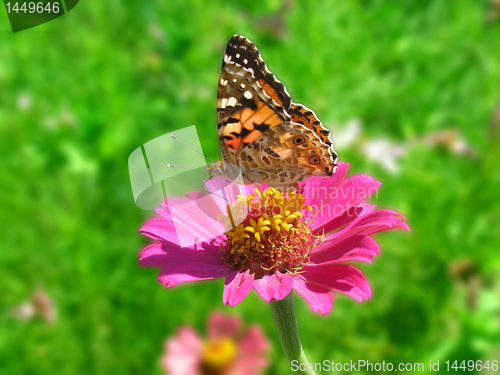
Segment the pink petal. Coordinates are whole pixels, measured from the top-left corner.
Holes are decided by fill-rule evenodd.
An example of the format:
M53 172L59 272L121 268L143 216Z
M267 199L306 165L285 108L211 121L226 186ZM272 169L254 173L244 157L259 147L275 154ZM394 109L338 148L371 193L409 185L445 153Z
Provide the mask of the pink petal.
M223 213L214 201L213 196L204 195L200 195L198 199L192 200L187 198L181 199L171 199L167 201L171 216L171 220L173 224L173 228L179 240L179 244L184 247L210 240L211 238L219 236L225 232L223 224L218 222L217 216Z
M338 187L331 187L329 193L328 201L319 202L316 207L312 206L313 212L316 216L310 227L314 230L321 228L330 221L332 217L342 216L346 211L362 202L374 192L375 192L381 183L366 175L356 175L346 180Z
M239 354L237 359L229 372L232 375L252 375L261 374L262 370L266 368L268 364L266 353L269 347L269 344L262 332L257 326L251 326L238 343L238 350Z
M208 250L202 250L198 251L184 248L168 243L156 243L146 247L140 254L140 266L157 266L162 267L159 276L159 281L167 286L168 288L183 282L210 279L224 277L233 271L222 259L219 254L214 253L214 249L207 244L201 244Z
M139 233L143 234L155 240L159 241L163 241L170 242L174 244L179 244L179 242L172 222L164 218L154 218L147 221L144 225L139 231Z
M283 274L277 270L275 273L270 275L265 275L262 279L254 280L253 287L257 292L266 302L270 302L273 300L280 300L284 298L289 294L292 289L293 283L293 278L287 273Z
M183 248L170 243L155 243L148 246L142 250L139 256L140 266L149 266L164 267L169 265L178 261L195 262L218 265L225 264L219 253L219 247L205 243L198 246L197 244L193 249Z
M327 177L321 177L313 176L308 178L305 182L299 183L301 189L301 193L307 197L306 204L313 206L318 206L328 201L331 189L340 186L346 175L349 165L348 163L339 163L333 176Z
M241 319L237 316L232 316L223 314L220 312L213 312L210 316L208 322L208 331L210 339L216 339L220 337L230 337L234 336L241 325Z
M212 279L225 277L234 270L225 264L216 265L207 263L184 261L176 261L175 263L171 263L161 269L158 279L160 283L165 284L168 289L180 283Z
M172 375L199 375L199 364L201 360L203 344L198 334L189 328L184 327L179 329L178 333L172 338L165 342L165 350L161 360L162 367L167 374Z
M350 237L344 241L334 246L323 244L313 249L311 252L309 265L321 265L352 260L371 263L373 257L381 253L375 240L367 236L353 236L355 237Z
M405 218L402 215L396 212L388 210L381 210L377 211L371 212L366 215L360 216L343 229L327 237L323 244L325 246L332 246L336 245L350 237L361 235L367 236L382 231L399 228L402 229L409 230L408 225L397 217Z
M366 215L374 210L376 207L375 205L371 205L364 202L361 202L360 204L353 207L344 212L341 216L333 217L328 221L323 226L316 229L315 234L322 233L327 234L331 232L335 231L340 228L353 221L359 217Z
M198 192L190 192L183 198L169 198L155 211L161 218L149 220L141 229L140 232L156 240L170 242L185 247L189 247L197 243L201 243L207 241L224 233L225 229L223 223L218 221L218 215L222 214L226 214L228 202L236 202L237 195L243 192L250 192L250 187L243 188L233 185L225 186L226 179L216 179L206 183L208 186L216 190L211 194L205 194Z
M369 299L371 295L371 290L363 274L356 268L350 265L336 264L332 265L318 266L307 266L303 268L304 273L302 275L306 281L313 283L317 285L343 293L352 297L361 303L362 298Z
M254 276L249 274L249 269L244 272L235 271L226 277L223 295L223 305L229 304L232 308L233 307L240 303L249 293L251 291L254 278Z
M302 276L298 276L293 278L293 289L300 295L304 298L311 307L313 312L319 312L324 315L328 313L331 309L333 304L333 293L329 289L316 285L309 283L304 280Z

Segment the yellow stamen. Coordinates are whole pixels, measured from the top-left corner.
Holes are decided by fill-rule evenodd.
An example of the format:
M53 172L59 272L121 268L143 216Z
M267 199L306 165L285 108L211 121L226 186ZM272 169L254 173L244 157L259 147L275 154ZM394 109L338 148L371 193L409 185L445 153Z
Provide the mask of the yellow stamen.
M212 339L208 341L203 344L202 355L202 363L211 368L218 369L223 369L234 360L237 354L237 343L230 337L220 337L222 338Z
M305 197L295 192L288 193L282 193L273 188L269 188L262 192L257 187L253 193L246 197L239 195L236 204L228 205L228 217L223 217L219 215L218 219L223 219L227 230L227 241L224 246L229 245L228 260L230 265L239 269L250 269L250 273L255 273L257 278L268 272L274 272L277 268L280 272L297 273L309 262L308 253L318 242L319 237L313 235L304 220L301 211L308 209L312 211L311 206L304 206ZM237 226L233 226L236 219L240 222Z

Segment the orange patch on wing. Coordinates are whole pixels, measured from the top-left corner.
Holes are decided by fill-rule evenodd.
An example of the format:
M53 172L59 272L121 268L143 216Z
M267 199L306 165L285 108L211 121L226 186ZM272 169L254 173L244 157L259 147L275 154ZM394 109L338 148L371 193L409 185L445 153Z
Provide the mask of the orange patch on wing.
M273 109L261 102L257 103L258 108L256 111L246 108L242 114L241 121L244 127L248 121L257 124L261 124L265 122L272 127L278 125L282 123L282 121L278 115L273 111Z
M222 129L223 135L226 136L234 136L230 134L234 132L239 133L241 133L243 126L242 128L241 119L241 112L240 112L233 114L233 118L240 120L240 121L241 122L231 123L227 123Z
M231 134L232 135L228 135L232 138L230 139L226 139L225 142L228 148L232 149L233 150L238 149L240 145L242 141L242 140L241 136L238 136L238 137Z
M262 133L261 131L257 130L252 130L248 135L243 138L243 142L245 143L249 143L252 142L259 137Z
M283 105L283 103L274 89L267 83L262 78L261 80L260 78L259 83L266 94L275 101L278 105L282 107Z
M249 118L250 118L254 115L256 111L249 108L245 108L241 113L241 117L239 118L241 122L241 123L245 124Z
M278 125L282 123L283 123L283 121L277 114L273 114L270 118L266 120L266 123L270 125L270 127L273 127Z

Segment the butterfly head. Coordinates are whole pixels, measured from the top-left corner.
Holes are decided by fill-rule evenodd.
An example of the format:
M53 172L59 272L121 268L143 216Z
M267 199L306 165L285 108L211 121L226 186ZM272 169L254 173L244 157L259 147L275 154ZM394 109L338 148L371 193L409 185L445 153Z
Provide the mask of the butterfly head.
M218 176L226 177L232 180L241 179L241 175L242 173L241 169L237 166L223 161L213 163L206 169L211 173L213 177L220 177Z

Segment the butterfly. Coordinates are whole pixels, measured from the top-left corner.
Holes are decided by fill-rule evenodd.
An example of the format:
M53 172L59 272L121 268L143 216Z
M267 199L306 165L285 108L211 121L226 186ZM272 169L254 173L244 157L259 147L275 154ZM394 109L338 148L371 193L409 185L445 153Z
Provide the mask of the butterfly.
M254 43L241 35L234 35L225 48L217 95L217 122L222 161L211 164L208 169L214 177L223 176L235 180L238 176L243 177L243 184L266 184L279 190L297 190L299 182L310 176L331 176L335 172L337 159L330 137L330 131L323 126L313 111L300 104L293 103L285 87L268 69Z

